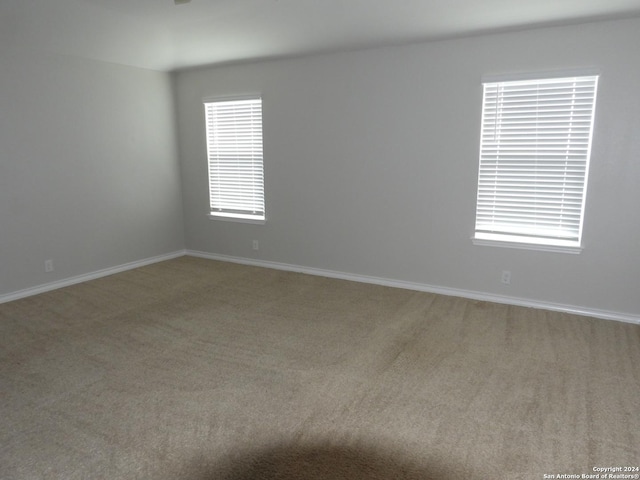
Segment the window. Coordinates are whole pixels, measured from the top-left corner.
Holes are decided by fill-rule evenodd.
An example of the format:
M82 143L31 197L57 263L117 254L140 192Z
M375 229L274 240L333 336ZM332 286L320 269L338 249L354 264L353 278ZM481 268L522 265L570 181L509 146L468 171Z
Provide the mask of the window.
M580 248L598 76L577 76L573 77L493 82L484 83L479 171L474 242L480 244L498 244L513 246L533 245L538 248L578 253Z
M216 218L228 218L263 223L265 218L262 127L262 103L259 97L232 100L208 101L204 102L205 110L207 150L210 200L210 215Z

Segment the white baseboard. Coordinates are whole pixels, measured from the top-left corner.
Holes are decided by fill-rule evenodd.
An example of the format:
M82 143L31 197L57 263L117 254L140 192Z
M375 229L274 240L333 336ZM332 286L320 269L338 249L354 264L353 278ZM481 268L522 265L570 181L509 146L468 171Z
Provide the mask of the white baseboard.
M288 271L326 277L412 290L483 301L555 311L629 323L640 324L640 317L623 313L588 308L561 304L543 302L514 297L496 295L475 291L447 288L412 282L360 275L337 271L320 269L290 264L239 257L229 256L191 250L187 250L186 255L203 258Z
M385 278L361 275L338 271L321 269L291 264L215 254L191 250L180 250L174 252L92 272L21 290L0 296L0 303L12 301L118 273L125 271L187 255L202 258L307 274L372 284L465 298L476 300L562 312L636 324L640 324L640 317L623 313L568 305L543 302L513 297L489 294L481 292L448 288L431 285Z
M3 303L50 291L99 278L144 266L180 257L186 254L186 250L182 250L174 252L128 263L72 277L33 287L21 290L0 296L0 303Z

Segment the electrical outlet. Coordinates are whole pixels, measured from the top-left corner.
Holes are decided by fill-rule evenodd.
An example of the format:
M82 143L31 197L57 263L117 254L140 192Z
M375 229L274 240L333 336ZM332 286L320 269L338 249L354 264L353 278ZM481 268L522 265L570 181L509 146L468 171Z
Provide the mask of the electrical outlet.
M501 282L506 285L510 285L511 283L511 273L512 272L504 270L506 271L502 271Z
M45 260L45 264L44 266L45 272L51 272L54 270L53 261L54 260L48 259L50 260Z
M259 244L258 240L253 240L252 246L253 250L259 250Z

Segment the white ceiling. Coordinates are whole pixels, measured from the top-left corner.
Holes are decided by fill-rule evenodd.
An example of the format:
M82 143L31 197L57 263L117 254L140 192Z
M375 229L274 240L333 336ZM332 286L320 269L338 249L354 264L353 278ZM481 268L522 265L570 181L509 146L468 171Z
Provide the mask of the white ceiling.
M463 36L481 33L640 15L640 0L192 0L189 4L177 6L170 0L0 0L0 47L34 48L157 70L168 71L201 65L290 56Z

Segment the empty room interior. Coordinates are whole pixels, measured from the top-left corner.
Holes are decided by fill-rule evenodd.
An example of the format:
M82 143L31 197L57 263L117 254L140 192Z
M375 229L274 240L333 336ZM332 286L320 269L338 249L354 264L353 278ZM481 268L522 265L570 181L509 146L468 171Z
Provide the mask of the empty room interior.
M640 0L461 0L181 0L1 0L0 5L0 479L55 479L324 480L640 478Z

